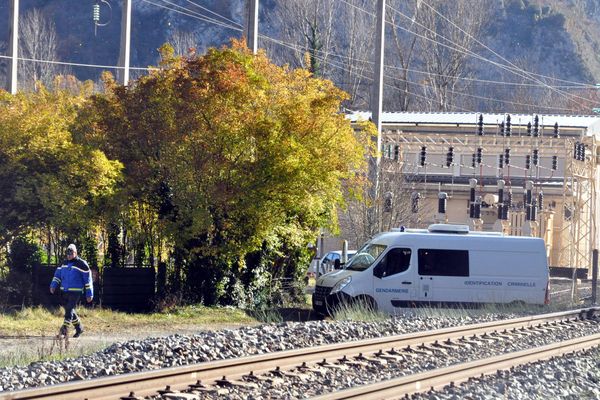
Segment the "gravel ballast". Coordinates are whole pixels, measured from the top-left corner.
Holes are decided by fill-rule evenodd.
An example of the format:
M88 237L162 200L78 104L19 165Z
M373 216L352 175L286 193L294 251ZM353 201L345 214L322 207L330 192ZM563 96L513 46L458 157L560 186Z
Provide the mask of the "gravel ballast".
M443 348L425 355L423 348L411 356L404 356L399 360L379 359L375 362L354 362L344 365L331 365L289 375L265 374L269 379L255 382L250 386L240 386L226 387L208 392L191 393L185 400L224 399L287 399L308 398L350 388L418 373L455 364L499 355L593 334L600 332L600 324L596 321L589 321L583 325L570 325L549 333L540 333L516 336L510 340L497 341L478 338L473 340L480 342L455 349ZM544 370L544 363L538 363L532 371L524 367L512 378L512 374L504 373L498 378L490 378L488 383L481 385L474 381L464 387L454 388L446 388L445 391L424 393L413 397L420 399L434 400L439 399L506 399L557 398L578 399L582 396L597 393L600 363L591 357L581 360L568 357L558 358L551 361L556 368L550 372ZM176 400L180 394L168 394L163 396L152 397L153 400ZM589 379L593 382L593 387L586 383ZM553 381L567 379L564 383ZM586 398L595 399L600 396L592 396ZM517 383L510 383L514 379Z
M548 399L591 400L600 398L600 349L593 349L572 355L572 354L515 368L512 372L502 371L497 374L471 380L455 387L447 387L442 390L411 396L412 399L443 400L468 399L478 400L499 399Z
M102 351L89 355L61 361L36 362L24 367L9 367L0 369L0 391L9 391L105 376L191 364L208 361L260 354L269 352L301 348L354 340L409 333L414 332L519 317L512 314L491 314L475 317L452 317L415 315L409 312L404 315L378 322L323 321L291 322L228 330L203 332L193 335L177 335L115 343Z

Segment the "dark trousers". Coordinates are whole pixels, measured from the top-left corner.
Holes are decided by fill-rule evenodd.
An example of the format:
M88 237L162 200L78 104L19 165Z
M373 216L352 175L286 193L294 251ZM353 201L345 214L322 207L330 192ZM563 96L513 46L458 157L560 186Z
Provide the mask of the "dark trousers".
M77 328L81 329L82 327L80 320L77 314L75 309L78 302L81 296L81 292L65 292L63 296L65 313L63 325L65 328L72 324Z

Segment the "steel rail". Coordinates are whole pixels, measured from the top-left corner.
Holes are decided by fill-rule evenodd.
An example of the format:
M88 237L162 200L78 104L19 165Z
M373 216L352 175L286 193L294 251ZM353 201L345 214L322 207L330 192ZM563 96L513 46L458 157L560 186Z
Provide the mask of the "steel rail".
M137 396L152 395L169 385L173 390L182 390L200 380L204 383L212 382L225 376L230 380L238 379L252 371L256 374L272 371L276 366L283 370L291 369L304 363L309 364L328 359L332 360L361 353L370 354L383 349L401 348L493 332L537 326L551 322L588 319L600 311L599 307L582 309L503 320L386 337L332 344L230 359L207 362L185 366L173 367L150 371L130 373L81 381L70 382L54 385L10 392L0 392L0 400L70 399L107 400L126 396L132 391Z
M348 389L310 398L314 400L320 400L359 399L364 400L395 399L404 398L408 395L435 389L439 389L446 386L466 381L471 378L480 377L521 365L595 347L600 346L600 334L596 334L551 344L541 347L529 349L451 366L380 382L355 388Z

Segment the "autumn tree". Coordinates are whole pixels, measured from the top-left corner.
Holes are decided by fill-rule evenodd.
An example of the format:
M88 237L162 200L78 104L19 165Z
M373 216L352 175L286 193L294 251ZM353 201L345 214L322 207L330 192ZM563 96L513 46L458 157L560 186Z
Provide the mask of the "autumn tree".
M50 238L47 244L48 250L62 238L77 239L95 224L99 211L112 195L120 175L120 162L108 160L101 151L74 142L70 130L78 111L91 91L91 84L82 84L78 95L66 90L48 91L42 85L36 93L21 92L14 96L0 90L0 189L3 194L0 198L0 243L4 245L18 235L37 230L45 232L42 236Z
M293 278L299 264L288 255L305 248L319 226L330 225L335 219L336 205L342 201L341 182L351 182L365 166L365 145L372 130L355 131L338 108L346 96L329 81L313 78L308 71L273 65L262 52L254 57L243 45L236 42L230 47L209 50L204 56L174 57L169 47L163 48L161 68L128 87L118 86L108 81L108 94L94 96L91 107L82 116L80 132L85 140L97 145L111 157L121 160L125 166L128 198L150 205L164 226L162 233L170 239L177 266L184 277L189 300L203 300L206 304L224 300L225 287L230 295L248 275L248 255L265 250L272 261L260 275L264 287L271 277L286 275Z

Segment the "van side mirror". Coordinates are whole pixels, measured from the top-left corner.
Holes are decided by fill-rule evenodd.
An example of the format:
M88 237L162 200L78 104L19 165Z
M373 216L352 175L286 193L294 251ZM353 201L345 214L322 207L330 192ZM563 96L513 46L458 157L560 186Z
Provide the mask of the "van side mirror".
M334 262L334 269L337 270L341 269L341 264L340 259L335 259Z

